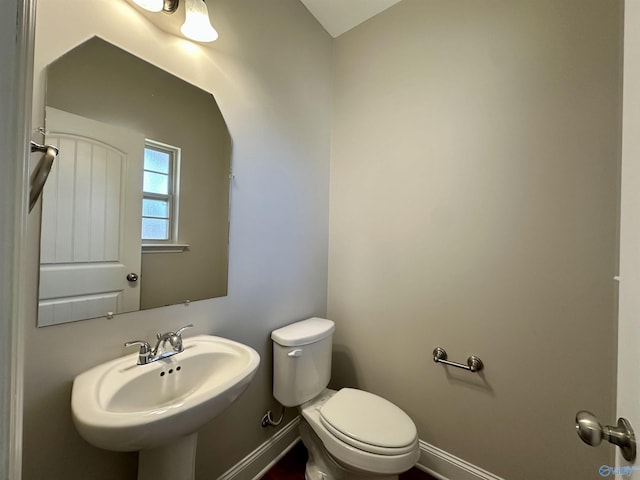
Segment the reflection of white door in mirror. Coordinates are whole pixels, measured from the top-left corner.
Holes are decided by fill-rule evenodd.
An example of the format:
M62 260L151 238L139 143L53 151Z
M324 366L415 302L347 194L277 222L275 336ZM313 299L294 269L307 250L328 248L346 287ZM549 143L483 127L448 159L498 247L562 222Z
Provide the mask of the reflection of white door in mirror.
M59 147L60 152L43 193L43 213L42 217L39 325L49 325L138 309L140 301L140 281L127 281L128 273L139 275L141 259L141 207L142 162L145 138L143 134L47 107L46 113L47 135L46 142Z

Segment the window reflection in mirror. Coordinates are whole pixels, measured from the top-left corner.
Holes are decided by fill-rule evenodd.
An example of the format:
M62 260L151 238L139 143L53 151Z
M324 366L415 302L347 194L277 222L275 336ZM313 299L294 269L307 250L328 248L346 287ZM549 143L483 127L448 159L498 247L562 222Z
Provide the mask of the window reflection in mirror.
M212 95L94 36L48 66L46 76L46 120L47 140L60 143L61 153L52 177L57 180L46 186L43 195L43 222L41 249L66 249L70 254L59 262L54 255L41 256L41 272L39 326L49 325L138 309L144 309L222 296L227 294L229 186L231 139L222 115ZM115 245L103 259L112 278L108 287L99 286L92 268L97 265L90 253L83 254L80 245L89 253L99 241L92 240L101 229L109 231ZM151 187L142 192L144 176L167 183L165 190ZM153 151L168 160L165 165L145 159L145 148L153 156ZM142 260L125 263L126 249L135 249ZM134 229L137 240L132 247L126 239ZM137 283L125 280L128 273L139 274ZM132 139L128 146L114 145L129 135ZM132 179L136 190L128 195L123 194ZM121 158L119 170L107 158ZM112 194L108 203L103 196L110 189ZM138 298L131 301L124 298L132 295ZM114 189L121 193L117 199L113 194Z
M144 150L143 161L142 241L176 245L178 237L179 176L180 166L180 148L164 144L147 139Z

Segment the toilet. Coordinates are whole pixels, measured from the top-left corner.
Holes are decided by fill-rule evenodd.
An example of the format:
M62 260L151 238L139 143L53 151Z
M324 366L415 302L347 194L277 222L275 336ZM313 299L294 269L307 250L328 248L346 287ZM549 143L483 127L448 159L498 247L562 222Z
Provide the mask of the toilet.
M346 388L337 391L326 388L330 379L332 348L332 336L336 325L329 319L311 318L285 326L273 331L271 335L274 353L273 396L285 407L299 407L301 413L300 436L309 454L305 475L306 480L398 480L398 474L411 468L419 458L418 433L412 419L397 406L381 397L358 389Z

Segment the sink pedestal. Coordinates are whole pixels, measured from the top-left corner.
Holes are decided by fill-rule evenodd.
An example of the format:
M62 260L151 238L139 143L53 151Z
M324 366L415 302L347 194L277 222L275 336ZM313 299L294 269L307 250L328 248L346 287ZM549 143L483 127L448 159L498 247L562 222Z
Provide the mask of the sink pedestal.
M180 437L165 446L139 451L138 480L195 480L195 461L197 442L197 432L185 437Z

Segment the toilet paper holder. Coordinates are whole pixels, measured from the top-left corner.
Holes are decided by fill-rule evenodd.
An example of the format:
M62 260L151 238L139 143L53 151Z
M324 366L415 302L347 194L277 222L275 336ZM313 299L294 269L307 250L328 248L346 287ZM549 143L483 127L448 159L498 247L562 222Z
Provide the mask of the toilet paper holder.
M433 351L433 356L434 362L443 364L463 369L475 373L481 371L484 367L482 360L478 357L472 354L467 360L467 365L447 360L447 353L444 349L440 347L436 347Z

